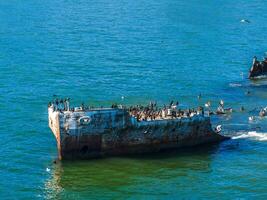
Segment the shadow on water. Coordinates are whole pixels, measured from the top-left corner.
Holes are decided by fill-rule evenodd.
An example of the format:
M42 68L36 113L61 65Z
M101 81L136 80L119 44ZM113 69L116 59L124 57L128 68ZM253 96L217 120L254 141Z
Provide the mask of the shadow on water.
M84 195L88 195L96 197L102 197L106 194L118 195L119 196L124 194L125 190L133 192L137 189L140 194L138 187L150 187L151 184L155 184L166 180L168 182L175 178L181 180L187 177L191 173L209 173L212 171L211 164L216 154L221 152L221 148L228 148L232 150L237 146L226 141L219 144L208 145L204 145L188 149L175 150L153 154L138 155L123 157L116 157L83 161L64 161L56 163L51 171L51 177L45 184L45 196L49 198L60 197L65 197L70 193L74 194L76 192Z

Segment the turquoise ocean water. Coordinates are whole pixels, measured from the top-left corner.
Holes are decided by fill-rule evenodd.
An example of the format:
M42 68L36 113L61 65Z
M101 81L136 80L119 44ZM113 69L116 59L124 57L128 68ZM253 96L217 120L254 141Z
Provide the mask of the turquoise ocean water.
M250 82L247 78L247 73L254 55L261 57L267 49L266 1L260 0L220 0L216 1L208 0L169 1L165 0L119 0L115 1L101 0L57 0L53 1L32 0L26 1L12 0L6 1L0 0L0 108L0 199L175 199L267 199L267 119L257 119L253 122L248 121L249 116L256 115L260 107L267 106L267 81ZM214 124L223 124L223 131L233 136L232 140L208 147L196 148L190 150L153 155L103 159L79 162L64 162L54 165L53 161L57 156L56 142L47 124L47 104L54 96L71 97L73 104L111 105L114 101L125 104L147 103L151 100L156 100L160 103L167 103L173 99L179 101L183 107L196 106L210 100L214 109L220 99L223 98L227 107L233 107L236 112L229 116L212 119ZM251 23L241 23L241 19L248 19ZM241 106L246 107L243 113L238 111ZM202 100L198 101L197 96L202 93Z

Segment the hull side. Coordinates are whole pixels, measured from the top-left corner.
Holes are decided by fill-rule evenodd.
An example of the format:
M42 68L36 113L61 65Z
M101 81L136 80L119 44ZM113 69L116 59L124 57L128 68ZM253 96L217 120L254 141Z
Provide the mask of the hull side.
M87 159L106 156L119 155L135 154L157 152L168 149L187 147L208 143L218 142L228 138L215 133L212 129L209 118L200 115L190 118L172 119L166 120L144 121L140 122L132 121L128 115L122 112L120 116L124 119L118 118L116 120L112 114L104 117L104 118L112 123L106 126L102 126L103 122L104 121L100 120L103 116L94 121L89 125L74 124L70 117L61 116L59 120L60 122L60 137L56 137L58 145L59 159ZM117 120L125 122L121 124L116 123ZM111 125L114 121L116 125Z

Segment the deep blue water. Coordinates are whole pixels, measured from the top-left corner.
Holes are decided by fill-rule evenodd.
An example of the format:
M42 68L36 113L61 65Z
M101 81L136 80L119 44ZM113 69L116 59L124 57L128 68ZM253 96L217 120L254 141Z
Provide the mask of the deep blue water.
M0 131L1 135L0 146L0 199L96 199L208 199L267 199L267 119L258 119L254 122L248 122L248 116L256 115L260 107L267 106L267 81L249 82L247 76L253 55L261 57L267 49L266 37L267 2L261 0L211 1L198 0L176 1L159 0L113 1L60 0L52 1L31 0L27 1L12 0L6 1L1 0L0 5ZM47 104L55 95L71 98L74 105L83 102L93 105L110 105L114 102L128 104L147 103L151 100L156 100L163 105L173 99L179 101L183 107L196 106L210 100L214 109L221 98L228 107L233 107L236 111L230 116L212 119L215 124L223 124L223 131L232 135L234 139L221 144L205 148L195 148L189 151L139 157L113 158L80 162L65 162L54 165L53 161L57 156L56 142L47 124ZM241 19L247 19L252 23L241 23ZM196 96L202 93L202 101L198 101ZM244 113L238 111L241 106L246 107ZM247 90L252 93L246 95Z

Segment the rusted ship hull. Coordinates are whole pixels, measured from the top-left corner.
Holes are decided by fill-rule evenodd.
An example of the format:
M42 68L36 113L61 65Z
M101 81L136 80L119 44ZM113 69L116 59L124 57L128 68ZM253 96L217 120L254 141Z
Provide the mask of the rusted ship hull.
M218 134L213 131L210 123L210 119L201 115L197 115L193 117L187 118L146 121L137 122L126 111L118 109L104 110L72 113L68 112L62 113L49 111L49 125L55 136L57 141L59 155L59 159L87 159L104 156L134 154L157 152L162 150L185 147L198 145L208 143L218 142L229 138ZM89 123L79 122L79 119L88 117Z

